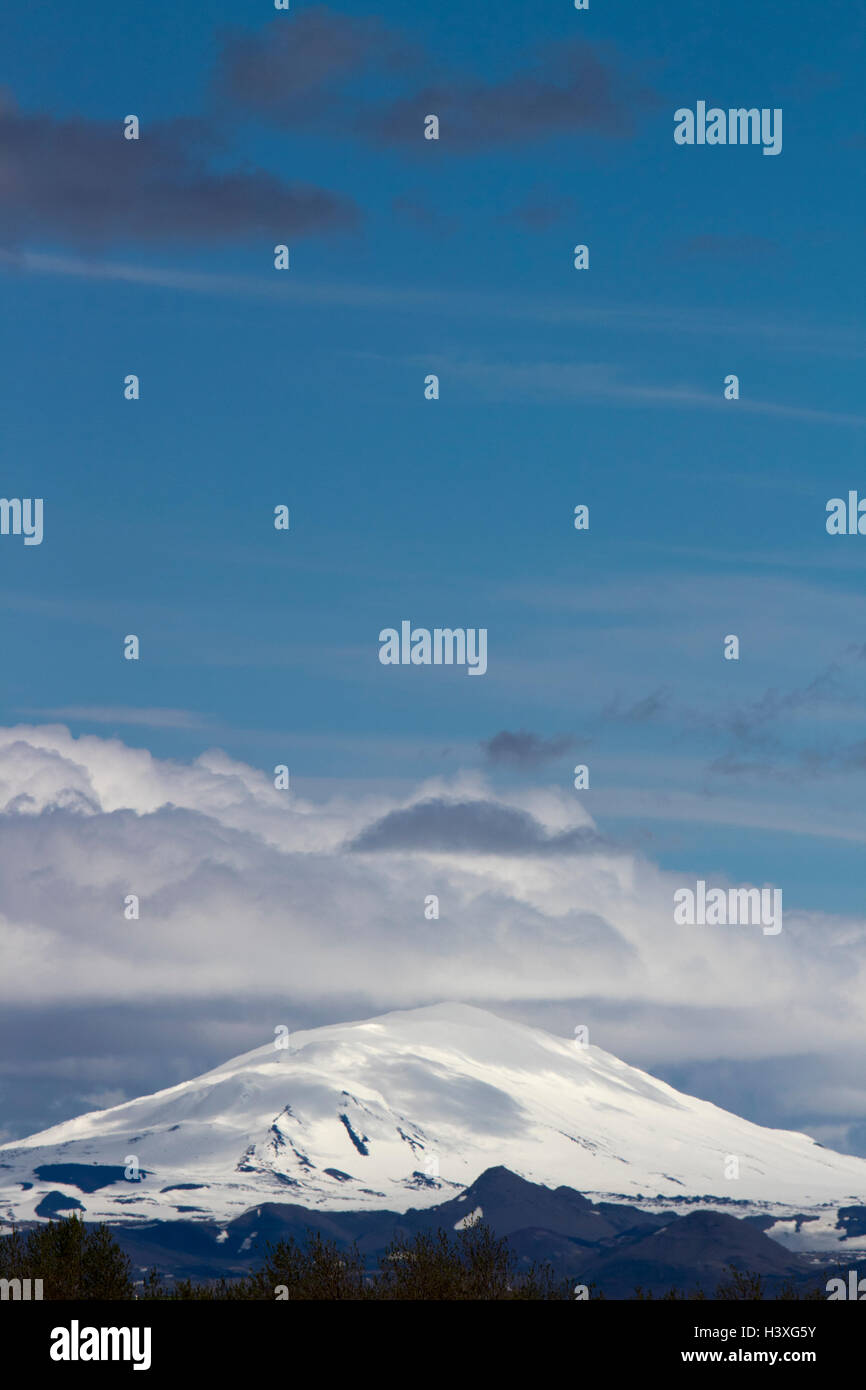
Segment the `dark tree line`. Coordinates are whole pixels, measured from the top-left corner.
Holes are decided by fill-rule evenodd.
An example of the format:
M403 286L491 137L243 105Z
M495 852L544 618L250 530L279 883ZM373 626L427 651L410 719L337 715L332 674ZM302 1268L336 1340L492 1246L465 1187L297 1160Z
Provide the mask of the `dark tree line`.
M43 1300L349 1300L496 1301L507 1300L558 1301L575 1299L575 1281L556 1278L551 1266L542 1263L520 1270L507 1241L481 1222L455 1234L444 1230L394 1240L374 1270L369 1270L355 1246L347 1250L311 1231L303 1245L292 1239L266 1245L261 1264L245 1277L202 1282L166 1280L154 1268L136 1284L130 1261L106 1225L88 1226L75 1215L0 1238L0 1280L43 1280ZM768 1298L823 1299L827 1296L818 1286L804 1293L790 1285L770 1295L761 1276L731 1269L713 1293L672 1289L661 1296L637 1287L634 1298L759 1300ZM586 1297L601 1298L605 1295L590 1284Z

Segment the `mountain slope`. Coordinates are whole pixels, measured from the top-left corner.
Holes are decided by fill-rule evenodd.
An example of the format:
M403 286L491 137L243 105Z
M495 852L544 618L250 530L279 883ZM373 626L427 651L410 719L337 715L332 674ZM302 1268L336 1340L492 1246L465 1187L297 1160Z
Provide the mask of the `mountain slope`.
M419 1233L456 1232L473 1223L466 1218L481 1209L485 1224L499 1237L506 1237L517 1270L525 1270L534 1263L549 1264L570 1289L574 1283L594 1284L607 1297L632 1297L638 1284L664 1295L672 1286L688 1291L700 1284L711 1294L719 1282L728 1282L731 1264L748 1273L758 1272L768 1280L767 1296L784 1281L811 1288L822 1282L822 1267L769 1240L755 1223L763 1218L742 1219L723 1212L696 1210L685 1216L645 1212L623 1203L595 1205L574 1190L534 1185L500 1167L485 1171L465 1192L438 1205L400 1214L383 1210L316 1211L289 1203L265 1203L224 1224L178 1220L115 1226L112 1230L138 1272L157 1267L166 1278L199 1280L241 1275L260 1265L267 1244L290 1239L303 1247L312 1231L344 1252L356 1248L369 1272L377 1271L389 1246L397 1237L411 1242Z
M711 1298L718 1284L730 1282L732 1267L746 1275L760 1275L773 1289L778 1282L807 1280L807 1267L794 1255L746 1221L722 1212L699 1210L675 1218L660 1228L586 1260L581 1277L596 1284L609 1298L628 1298L638 1286L662 1291L673 1288L691 1293L699 1287ZM811 1285L820 1284L820 1271L815 1271Z
M766 1204L774 1209L862 1204L866 1198L866 1161L832 1152L799 1133L765 1129L682 1093L606 1053L465 1006L448 1004L292 1034L287 1051L268 1044L188 1082L110 1109L89 1114L0 1148L0 1216L25 1220L78 1206L90 1220L229 1219L261 1202L286 1201L326 1210L426 1207L441 1203L473 1182L486 1169L504 1166L532 1182L621 1197L706 1197ZM730 1154L739 1160L739 1180L725 1179L725 1165ZM134 1159L145 1175L137 1182L122 1176Z

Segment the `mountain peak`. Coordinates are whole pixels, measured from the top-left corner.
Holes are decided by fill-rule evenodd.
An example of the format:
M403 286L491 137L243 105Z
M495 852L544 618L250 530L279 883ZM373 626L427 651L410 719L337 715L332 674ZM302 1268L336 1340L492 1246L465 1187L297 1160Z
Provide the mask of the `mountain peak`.
M0 1201L17 1220L31 1219L45 1201L81 1205L90 1220L176 1219L191 1212L224 1221L259 1203L286 1201L329 1210L432 1207L482 1181L500 1203L522 1203L521 1181L571 1192L618 1198L704 1199L813 1207L822 1203L862 1204L866 1193L866 1161L821 1148L806 1136L760 1127L687 1095L604 1052L462 1003L449 1002L293 1033L284 1048L272 1042L189 1081L0 1147ZM728 1177L731 1155L740 1165L736 1182Z

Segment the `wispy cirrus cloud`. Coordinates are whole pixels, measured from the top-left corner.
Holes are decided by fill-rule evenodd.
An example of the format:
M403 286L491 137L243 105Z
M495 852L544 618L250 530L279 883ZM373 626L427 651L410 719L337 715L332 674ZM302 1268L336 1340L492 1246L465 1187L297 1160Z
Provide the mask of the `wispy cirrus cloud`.
M70 720L91 723L171 729L199 729L211 725L213 721L206 716L188 710L165 708L143 708L85 705L34 709L20 709L16 712L29 717L44 719Z
M765 321L704 308L685 310L659 304L625 305L606 302L580 305L541 295L422 288L414 285L363 284L347 281L296 280L209 272L189 267L156 266L95 256L78 256L20 250L0 250L0 269L10 273L55 275L86 280L93 279L218 296L239 296L250 299L389 311L412 315L418 310L465 319L482 317L549 324L590 324L607 329L671 337L712 334L741 338L744 334L772 342L782 351L821 352L854 360L866 356L866 335L862 328L845 325L819 325L774 319ZM462 365L492 374L501 368L494 363L470 360ZM576 364L552 364L570 369L573 376Z
M643 383L626 380L618 366L609 363L546 361L517 363L472 359L439 359L434 355L427 359L433 367L496 400L513 400L520 397L535 401L578 398L583 400L616 401L625 404L691 409L732 409L720 390L713 392L688 384ZM861 427L866 426L866 415L769 401L744 398L737 401L736 410L746 413L817 423Z

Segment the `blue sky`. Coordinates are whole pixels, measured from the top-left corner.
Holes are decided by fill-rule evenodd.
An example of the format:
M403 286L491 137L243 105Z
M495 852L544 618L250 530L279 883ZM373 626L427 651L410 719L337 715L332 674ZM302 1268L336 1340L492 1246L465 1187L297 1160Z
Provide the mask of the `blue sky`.
M601 829L669 871L783 886L787 908L848 914L862 910L866 539L826 535L825 502L866 484L863 466L863 17L848 5L708 0L694 16L680 7L548 4L306 6L277 15L267 5L48 3L3 16L0 169L8 193L0 216L3 494L45 498L44 544L2 537L3 723L51 721L187 762L213 746L266 772L284 762L304 797L396 788L478 766L500 787L541 782L568 790L577 760L592 767L586 806ZM377 634L407 617L419 626L487 627L489 673L381 667ZM784 109L784 151L675 146L673 112L696 103ZM485 745L501 731L530 733L522 759L497 758ZM443 105L440 142L420 138L428 91ZM318 189L312 215L299 212L295 185ZM727 632L741 636L740 663L721 659ZM140 635L142 660L122 660L124 634ZM273 270L273 246L291 245L292 270ZM128 112L142 120L138 144L120 138ZM141 401L122 399L126 373L141 376ZM590 532L574 532L575 504L591 506ZM590 245L590 271L572 268L574 244ZM291 507L291 531L273 531L276 504ZM440 375L441 400L424 401L426 373ZM723 401L726 374L740 376L741 400Z
M194 15L157 3L139 10L87 4L18 11L4 19L5 86L23 116L112 124L133 110L144 126L187 118L223 143L207 167L261 169L283 182L306 181L355 204L356 225L299 236L279 225L230 234L117 234L94 203L87 232L42 216L6 239L13 260L4 276L3 346L10 366L3 416L6 494L45 497L46 541L39 549L4 543L5 722L32 710L185 710L188 728L109 726L157 751L188 757L213 742L264 766L285 759L298 779L408 777L478 755L477 743L503 728L590 738L597 801L638 836L649 829L628 812L628 788L644 783L712 797L751 786L748 774L705 775L731 743L719 732L684 732L676 715L598 731L599 712L614 700L628 708L660 689L706 717L807 686L832 662L843 660L856 704L858 671L844 649L862 639L862 540L825 535L824 504L862 478L862 116L858 87L864 25L847 6L708 4L697 22L662 7L489 6L378 7L382 32L418 54L335 84L346 117L330 130L337 95L316 130L231 108L216 77L240 30L268 46L273 29L317 20L322 9L298 5L287 15L216 4ZM527 70L556 86L557 64L575 41L611 73L616 116L499 136L494 120L476 148L413 140L384 145L355 134L384 91L411 92L430 80L503 87ZM702 824L692 815L649 827L662 861L698 867L708 853L729 873L782 882L803 906L855 907L861 842L828 845L824 836ZM864 732L851 708L840 726L828 701L772 723L773 758L793 779L772 802L804 796L804 821L850 794L863 772L818 777L800 766L796 751L855 744ZM491 651L487 679L378 667L377 633L405 616L422 625L487 626ZM677 148L672 110L698 101L783 107L784 148L776 159L751 148ZM331 26L373 22L363 6L324 12ZM125 632L141 635L144 657L136 667L118 657ZM273 244L291 242L293 268L282 278L271 268ZM730 630L743 638L739 666L721 662L721 639ZM150 271L158 283L105 278L107 266ZM575 534L570 515L578 501L591 504L591 532ZM124 402L120 384L129 370L141 375L142 400ZM290 534L269 528L275 503L291 506ZM737 371L742 401L722 401L723 378ZM590 245L590 271L573 270L571 247ZM423 378L440 374L441 400L423 400ZM178 289L168 273L203 277L204 288ZM105 732L105 721L77 717L71 726ZM548 772L568 780L569 757ZM62 168L63 129L53 141Z

